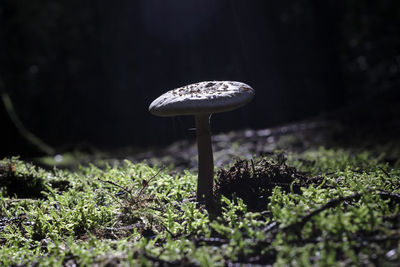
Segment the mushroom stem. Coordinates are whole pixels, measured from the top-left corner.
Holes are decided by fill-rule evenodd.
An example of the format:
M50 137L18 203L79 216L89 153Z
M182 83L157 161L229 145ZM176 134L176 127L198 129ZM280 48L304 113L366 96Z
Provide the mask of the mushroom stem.
M197 198L197 202L204 202L208 203L212 200L213 194L213 190L214 168L212 147L211 140L211 135L210 126L209 122L211 114L199 114L195 116L196 124L196 129L198 152L198 175Z

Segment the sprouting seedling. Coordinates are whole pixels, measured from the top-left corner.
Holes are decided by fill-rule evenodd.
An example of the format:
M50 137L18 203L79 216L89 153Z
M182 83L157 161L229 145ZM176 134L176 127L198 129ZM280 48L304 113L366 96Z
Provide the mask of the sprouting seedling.
M148 187L151 181L160 174L160 172L164 170L166 166L164 166L157 170L159 171L147 180L142 180L141 185L142 185L140 189L138 190L136 194L133 191L133 187L129 188L122 186L115 182L108 180L103 180L99 178L99 181L110 184L118 188L124 193L128 195L129 195L129 202L134 205L138 205L143 199L142 198L144 190Z
M156 99L149 105L149 110L153 115L162 116L194 115L195 117L198 153L198 172L197 201L208 204L212 202L213 196L214 168L210 126L210 117L212 113L223 112L233 110L246 104L253 99L255 92L249 85L240 82L228 81L207 81L185 86L167 92Z
M149 180L142 180L141 185L142 183L142 187L139 191L136 198L137 199L139 200L142 195L142 194L147 187L148 187L150 182L157 176L158 176L161 171L165 169L165 166L163 166L163 167L159 169L157 173L152 176Z

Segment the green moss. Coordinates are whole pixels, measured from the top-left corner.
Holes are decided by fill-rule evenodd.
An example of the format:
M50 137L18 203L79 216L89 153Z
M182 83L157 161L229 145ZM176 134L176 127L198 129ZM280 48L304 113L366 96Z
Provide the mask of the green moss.
M268 189L268 202L251 209L233 191L231 195L220 195L221 203L220 213L211 215L194 202L197 176L190 172L174 175L170 169L153 168L144 163L134 164L127 161L117 167L106 166L101 168L91 165L73 170L45 170L16 158L0 160L1 172L0 215L0 265L58 265L67 264L90 265L96 264L151 265L158 264L216 266L238 263L289 265L375 265L396 264L400 261L398 245L399 236L400 170L383 162L382 158L366 152L356 153L345 150L320 148L297 154L288 154L286 162L276 163L295 167L311 180L306 183L298 183L299 176L293 175L293 182L301 185L298 191L278 186ZM293 169L282 169L291 171L287 174L296 174ZM13 179L20 179L17 184Z

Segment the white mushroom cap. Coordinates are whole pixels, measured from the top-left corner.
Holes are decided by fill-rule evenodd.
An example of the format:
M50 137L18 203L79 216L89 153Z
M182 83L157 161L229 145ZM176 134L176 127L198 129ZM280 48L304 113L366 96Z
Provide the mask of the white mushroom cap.
M149 110L153 115L162 116L191 115L222 112L232 110L242 106L246 104L252 100L255 94L254 89L244 83L233 81L205 81L174 89L167 92L156 99L149 105Z

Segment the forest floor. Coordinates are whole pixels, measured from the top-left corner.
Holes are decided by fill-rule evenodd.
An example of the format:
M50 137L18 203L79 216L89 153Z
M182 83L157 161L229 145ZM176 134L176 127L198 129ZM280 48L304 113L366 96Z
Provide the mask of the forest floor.
M356 113L349 116L321 117L269 129L245 130L215 135L213 139L214 155L216 166L215 207L209 211L195 202L196 180L196 147L193 141L180 141L163 148L133 153L128 150L103 153L89 153L75 152L35 159L6 158L0 161L0 266L46 266L50 265L133 266L137 265L160 266L219 266L249 264L286 266L345 265L398 266L400 261L400 146L397 121L381 114L379 120L366 123Z

